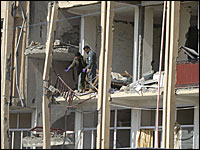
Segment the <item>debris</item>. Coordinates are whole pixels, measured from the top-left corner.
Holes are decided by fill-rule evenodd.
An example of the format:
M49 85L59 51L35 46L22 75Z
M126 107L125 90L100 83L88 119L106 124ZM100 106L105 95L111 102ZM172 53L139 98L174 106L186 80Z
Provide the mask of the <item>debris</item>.
M126 74L126 76L122 76L120 73L112 72L111 73L111 88L115 88L119 90L121 90L119 89L123 86L126 86L132 82L132 78Z
M115 72L111 72L112 81L113 80L118 80L123 81L127 81L129 80L125 77L124 77L120 74Z
M133 78L132 74L131 76L125 69L125 73L132 78Z
M154 70L153 72L152 70L143 74L144 79L147 80L153 79Z
M160 87L164 87L164 73L166 72L162 71L161 73L160 86ZM153 76L153 80L156 80L158 83L159 77L159 72L156 72Z
M138 92L136 93L143 91L141 90L146 91L147 91L147 89L152 91L156 91L153 89L158 88L159 72L157 72L153 74L152 74L153 72L152 71L144 74L145 76L140 79L139 80L129 84L126 86L122 86L120 89L120 91L124 91L133 93L136 92ZM161 74L161 82L160 87L164 87L164 71L162 71ZM157 92L157 89L156 90Z

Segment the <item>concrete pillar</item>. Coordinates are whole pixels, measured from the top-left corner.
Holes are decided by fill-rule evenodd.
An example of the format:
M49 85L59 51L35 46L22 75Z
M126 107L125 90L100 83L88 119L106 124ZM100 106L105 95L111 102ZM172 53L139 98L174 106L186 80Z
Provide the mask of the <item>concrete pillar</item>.
M92 16L82 16L81 21L81 36L80 34L81 40L81 47L82 49L85 45L89 45L91 48L92 49L96 51L96 24L97 20L96 22L96 17ZM82 50L81 48L81 52L83 53Z
M80 27L81 25L80 30L80 40L79 47L79 51L83 56L84 53L83 48L85 44L84 41L84 16L81 16L81 23Z
M139 7L135 7L134 18L134 42L133 57L133 82L137 81L138 79L138 68L137 70L138 66L138 58L139 42L139 38L138 40L139 36Z
M193 149L199 149L199 104L195 106L197 107L194 109L194 138Z
M151 62L153 57L153 17L154 13L152 8L145 8L144 26L144 31L143 48L143 67L142 72L143 74L152 70Z
M180 8L180 22L179 26L180 30L179 35L179 46L182 46L180 45L184 46L186 41L186 33L187 33L190 26L190 19L191 17L190 10L191 12L190 8L186 7L183 3ZM183 60L183 59L187 59L187 55L182 51L180 51L178 55L178 59Z
M31 127L36 127L37 125L37 109L34 109L32 113L31 123Z
M83 149L83 129L82 131L83 127L83 112L79 110L80 111L76 111L75 114L75 149Z
M137 147L138 131L139 133L140 122L141 110L133 109L131 111L131 140L130 138L131 148L133 149Z

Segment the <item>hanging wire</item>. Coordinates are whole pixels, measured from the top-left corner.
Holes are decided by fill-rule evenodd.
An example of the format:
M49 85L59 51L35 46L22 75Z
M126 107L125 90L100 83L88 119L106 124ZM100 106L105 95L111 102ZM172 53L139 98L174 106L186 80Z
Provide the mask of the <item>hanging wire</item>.
M161 42L160 57L159 69L159 73L158 88L157 103L157 110L156 125L156 133L157 137L156 135L157 139L155 140L157 140L156 144L156 148L160 147L159 146L159 130L158 132L159 124L159 110L160 94L160 88L161 76L162 62L163 52L164 34L165 24L165 20L166 14L165 16L166 12L166 1L164 1L163 14L162 30Z

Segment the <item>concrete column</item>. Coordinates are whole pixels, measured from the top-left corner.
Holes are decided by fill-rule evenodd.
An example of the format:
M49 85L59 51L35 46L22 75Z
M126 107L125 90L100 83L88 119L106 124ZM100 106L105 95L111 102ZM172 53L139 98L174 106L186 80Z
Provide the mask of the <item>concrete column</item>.
M182 46L180 45L184 46L186 41L186 36L185 36L188 31L188 30L190 26L190 19L191 17L190 10L191 12L190 8L186 7L183 3L180 8L180 22L179 26L180 30L179 35L179 46ZM178 59L183 60L183 59L187 59L187 55L182 51L180 51L178 55Z
M141 110L132 109L131 112L131 140L130 138L131 148L133 149L137 147L138 131L139 131L140 123Z
M133 82L137 81L138 79L138 74L137 76L138 72L137 72L138 70L138 57L139 43L138 44L139 38L138 40L139 36L139 7L135 7L134 22L134 42L133 57Z
M32 128L37 126L37 109L34 109L32 113L31 124L31 126Z
M195 108L194 113L194 138L193 149L199 149L199 104L195 106L198 108Z
M83 36L84 45L82 46L89 45L95 52L96 50L96 17L92 16L87 16L85 17L84 18L84 38Z
M84 16L81 16L81 21L80 34L80 40L79 47L79 51L83 56L84 53L83 48L85 44L84 41Z
M96 50L96 24L97 22L96 17L92 16L81 16L80 38L79 52L83 55L84 54L83 47L86 45L88 45L92 48L90 49Z
M143 67L142 72L143 74L152 70L151 62L153 57L153 17L154 13L152 8L145 8L144 26L144 31L143 48Z
M83 126L83 113L79 110L80 111L76 111L75 114L75 149L83 149L83 130L82 132Z

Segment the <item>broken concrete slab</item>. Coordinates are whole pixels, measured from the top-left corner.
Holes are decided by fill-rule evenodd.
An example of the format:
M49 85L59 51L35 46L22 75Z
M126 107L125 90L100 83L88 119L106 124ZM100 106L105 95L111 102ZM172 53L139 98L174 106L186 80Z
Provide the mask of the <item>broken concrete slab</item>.
M78 51L78 49L73 47L69 46L60 45L60 46L57 45L53 47L53 58L54 60L67 61L72 61L74 57L74 53ZM43 45L40 43L32 41L31 43L26 49L24 54L29 57L32 57L44 59L45 57L45 45Z

